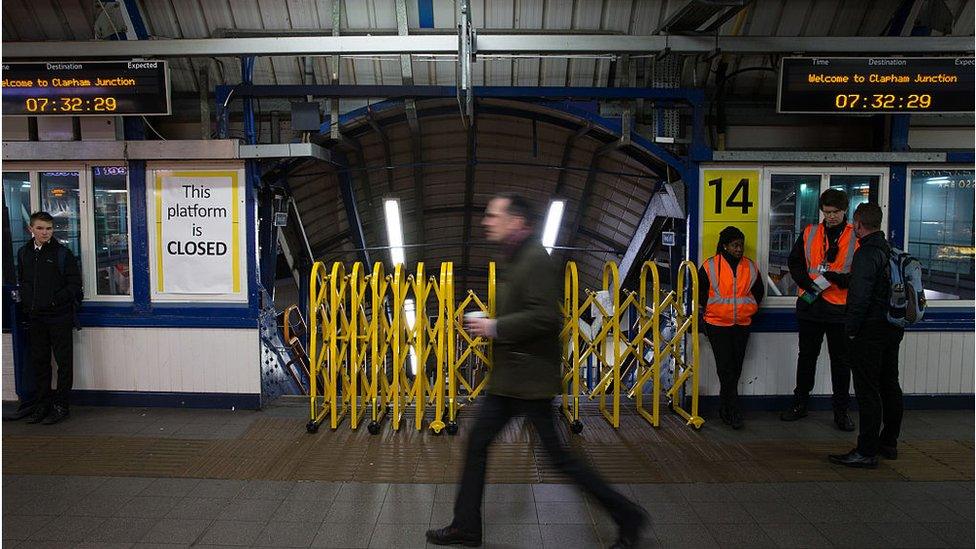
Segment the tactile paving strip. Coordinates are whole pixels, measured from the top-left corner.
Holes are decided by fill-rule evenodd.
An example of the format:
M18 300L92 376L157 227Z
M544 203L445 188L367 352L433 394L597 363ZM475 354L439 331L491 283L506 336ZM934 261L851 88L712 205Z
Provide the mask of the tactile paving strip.
M416 483L456 483L463 463L465 434L473 425L471 414L461 414L459 436L436 435L428 430L418 432L408 423L395 433L387 423L379 435L369 435L364 423L354 432L346 421L333 433L326 424L315 434L307 434L302 419L268 416L253 419L245 430L232 437L220 439L189 439L174 435L163 437L88 434L67 432L59 434L3 434L2 458L4 474L44 474ZM879 470L863 471L829 465L825 454L845 450L850 441L840 438L824 439L773 437L764 440L758 428L749 438L732 436L718 429L693 432L676 416L663 416L660 429L653 429L633 413L622 414L620 430L614 430L592 409L584 417L586 426L581 435L570 435L562 421L558 428L569 447L614 483L697 482L769 482L851 480L973 480L973 439L907 439L900 447L898 461L883 461ZM487 480L494 483L566 482L547 457L543 448L524 421L516 419L501 432L489 455Z

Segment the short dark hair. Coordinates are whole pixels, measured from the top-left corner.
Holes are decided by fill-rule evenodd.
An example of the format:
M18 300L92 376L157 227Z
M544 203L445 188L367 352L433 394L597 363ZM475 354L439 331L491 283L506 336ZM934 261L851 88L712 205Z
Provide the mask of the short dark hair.
M42 221L54 224L54 218L48 212L42 211L38 211L31 214L29 220L32 227L35 221Z
M506 193L498 193L494 198L509 200L506 212L510 215L523 218L530 227L536 227L538 220L538 211L534 204L520 194L512 192Z
M862 203L856 208L854 215L854 219L858 221L865 227L869 229L878 230L881 228L883 213L879 205L874 203Z
M819 200L819 209L822 209L826 206L830 206L842 211L847 211L849 208L849 199L847 193L841 190L831 188L822 193Z

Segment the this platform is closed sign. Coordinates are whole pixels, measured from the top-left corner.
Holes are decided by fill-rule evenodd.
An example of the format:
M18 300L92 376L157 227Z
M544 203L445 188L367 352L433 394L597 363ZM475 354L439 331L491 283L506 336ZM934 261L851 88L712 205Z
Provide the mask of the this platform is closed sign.
M759 189L760 171L750 169L718 169L702 171L702 224L701 255L703 259L715 254L719 233L726 227L731 225L740 229L746 236L746 255L755 260L758 231Z

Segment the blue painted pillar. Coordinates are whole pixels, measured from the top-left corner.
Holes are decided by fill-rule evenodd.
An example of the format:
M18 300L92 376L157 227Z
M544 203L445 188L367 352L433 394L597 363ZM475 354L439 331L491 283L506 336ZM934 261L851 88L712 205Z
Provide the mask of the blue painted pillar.
M906 164L892 164L890 167L888 193L888 238L892 244L903 249L907 248L907 229L905 225L906 213L906 195L908 183L907 179L908 173Z

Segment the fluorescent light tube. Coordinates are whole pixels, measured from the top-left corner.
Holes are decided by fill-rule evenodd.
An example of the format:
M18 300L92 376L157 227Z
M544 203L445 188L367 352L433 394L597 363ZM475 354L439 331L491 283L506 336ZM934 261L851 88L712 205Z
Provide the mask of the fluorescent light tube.
M398 264L405 264L405 259L403 244L403 236L399 205L398 199L388 199L384 201L384 207L386 226L391 257L394 267Z
M551 202L549 208L544 227L542 238L542 244L551 255L553 246L555 245L565 205L565 200L556 200Z

